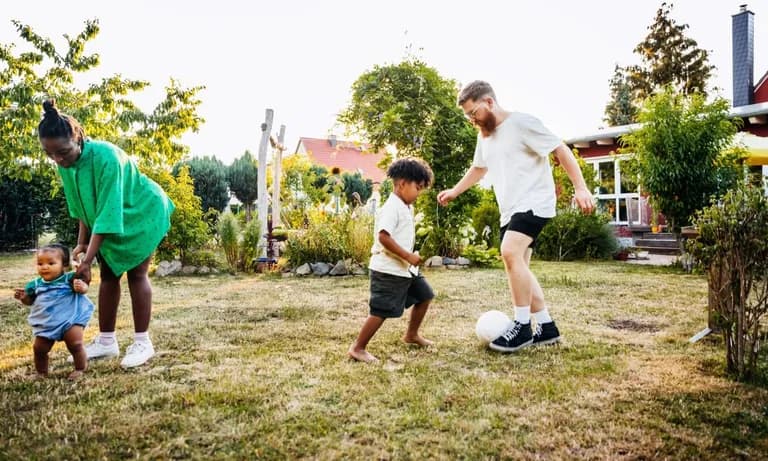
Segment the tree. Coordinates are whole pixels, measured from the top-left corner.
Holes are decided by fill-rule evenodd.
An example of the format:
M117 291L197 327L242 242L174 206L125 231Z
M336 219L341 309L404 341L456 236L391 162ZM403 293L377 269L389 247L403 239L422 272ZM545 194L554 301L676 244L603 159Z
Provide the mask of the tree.
M634 154L633 167L638 174L641 188L648 193L656 210L664 214L676 232L681 226L689 225L694 212L708 205L712 196L719 196L733 186L732 180L739 176L733 172L737 167L738 156L726 150L737 130L737 121L728 118L729 102L720 98L709 104L700 92L689 96L675 93L669 86L665 91L649 98L639 116L642 128L622 137L623 151Z
M364 179L359 172L352 174L346 172L342 174L343 190L346 199L346 203L351 207L361 206L365 204L371 196L373 191L373 182L369 179Z
M250 222L253 206L255 201L258 197L257 181L258 177L258 169L257 164L250 151L246 150L244 154L233 162L228 171L229 186L231 191L246 208L246 222Z
M614 72L614 75L610 81L610 87L611 99L605 108L605 116L603 120L610 126L619 126L634 123L636 120L638 110L633 102L631 85L625 69L616 64Z
M635 102L641 102L656 91L670 85L678 91L686 95L700 93L706 96L706 85L715 67L708 63L709 53L699 48L696 40L685 36L685 30L689 28L688 24L678 25L670 16L672 4L662 3L656 14L654 22L648 28L649 32L643 41L638 44L633 51L641 57L642 64L628 67L627 71Z
M60 51L50 39L37 34L32 28L17 21L12 21L29 51L14 54L14 44L0 44L0 159L0 183L20 179L29 181L33 178L47 178L49 186L47 192L51 197L58 193L58 181L53 167L44 154L37 139L36 128L40 120L42 103L45 99L55 98L59 107L81 123L89 137L111 141L138 158L141 169L168 168L175 163L188 151L188 147L178 141L188 130L196 131L203 121L197 114L198 101L197 94L204 87L182 88L173 79L165 91L165 99L150 113L143 113L128 96L149 86L147 82L124 78L119 75L104 78L84 88L76 87L74 82L98 66L100 58L98 54L86 54L86 47L99 33L98 21L86 21L83 31L75 36L64 35L68 48ZM73 220L67 216L61 200L57 200L59 208L50 212L51 226L62 233L59 238L70 239ZM41 216L49 212L42 207L29 212Z
M182 165L188 167L190 175L194 182L194 194L200 198L203 211L207 211L211 208L221 212L225 209L229 201L228 185L227 178L227 167L219 160L214 157L197 157L178 163L174 166L173 174L177 176Z
M430 164L435 174L435 183L432 189L423 194L417 202L417 209L424 213L422 241L426 251L444 255L457 253L460 247L458 230L467 223L469 208L478 202L477 190L470 190L439 212L436 206L436 195L440 190L453 186L462 176L471 162L476 140L476 133L456 104L458 86L455 81L441 77L437 71L417 59L409 58L398 64L376 67L362 75L352 84L352 103L339 115L339 121L368 141L374 151L390 145L396 148L398 156L417 156Z

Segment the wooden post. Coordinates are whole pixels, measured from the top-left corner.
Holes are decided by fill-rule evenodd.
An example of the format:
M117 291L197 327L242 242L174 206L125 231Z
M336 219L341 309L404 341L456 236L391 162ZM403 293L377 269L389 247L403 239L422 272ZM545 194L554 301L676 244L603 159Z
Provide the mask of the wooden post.
M260 222L260 236L259 240L260 252L260 257L266 257L266 251L267 218L268 210L268 203L266 179L267 151L274 113L272 109L266 109L265 123L261 124L262 136L259 147L258 158L258 175L257 182L258 204L258 218Z
M280 214L281 210L280 197L280 187L282 155L284 148L285 125L281 125L276 146L275 147L275 157L273 158L274 166L273 187L272 210L272 226L273 228L280 226Z

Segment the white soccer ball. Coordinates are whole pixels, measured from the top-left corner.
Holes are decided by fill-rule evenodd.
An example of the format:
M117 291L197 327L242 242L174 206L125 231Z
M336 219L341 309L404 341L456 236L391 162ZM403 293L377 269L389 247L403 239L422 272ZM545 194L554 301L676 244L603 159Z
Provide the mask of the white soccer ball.
M484 313L478 318L475 331L478 338L485 343L489 343L500 336L509 327L511 320L508 315L500 311L492 310Z

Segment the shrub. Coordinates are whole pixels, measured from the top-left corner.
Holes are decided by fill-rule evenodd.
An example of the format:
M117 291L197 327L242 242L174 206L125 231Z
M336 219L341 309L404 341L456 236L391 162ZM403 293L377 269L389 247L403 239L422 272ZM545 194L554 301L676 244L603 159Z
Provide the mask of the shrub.
M495 267L499 265L501 261L498 247L494 247L488 248L484 242L478 245L468 245L463 251L463 256L470 260L473 265L480 267Z
M618 247L612 228L608 223L610 219L609 215L595 213L591 214L584 214L577 210L570 209L563 210L546 225L537 239L535 254L539 259L557 261L568 261L586 259L610 259Z
M246 272L253 272L256 268L256 259L261 253L261 222L255 213L253 219L245 224L242 235L240 250L240 266Z
M339 260L349 259L362 264L367 264L370 254L373 236L373 217L369 215L359 215L351 213L344 213L337 215L328 215L321 213L313 212L308 215L308 228L289 233L286 243L285 256L294 267L305 263L324 262L334 263Z
M185 255L186 261L183 262L186 264L200 267L204 266L217 269L221 268L221 264L215 252L211 250L203 249L196 250L192 250Z
M220 216L218 224L218 234L226 257L227 263L231 272L236 272L238 267L239 257L239 242L240 226L237 218L232 213L227 211Z
M484 196L480 204L472 212L472 222L477 236L476 243L483 243L489 248L499 247L500 243L500 216L497 205L491 195L490 201Z
M707 272L710 292L710 307L713 311L715 324L723 331L726 348L727 369L739 379L750 379L756 377L761 337L760 320L768 311L768 199L763 194L762 188L747 184L742 184L724 195L720 202L698 212L695 221L699 234L697 239L687 241L688 249Z

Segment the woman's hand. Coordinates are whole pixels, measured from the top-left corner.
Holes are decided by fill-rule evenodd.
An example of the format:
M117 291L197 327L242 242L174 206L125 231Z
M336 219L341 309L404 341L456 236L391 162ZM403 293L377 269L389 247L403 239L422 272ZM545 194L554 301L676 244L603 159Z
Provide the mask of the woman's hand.
M90 284L91 280L91 262L82 261L78 266L75 273L75 278L82 280L86 284Z
M73 259L75 263L75 266L78 266L80 261L80 255L81 255L85 256L86 252L87 254L88 244L78 244L74 249L72 255Z

